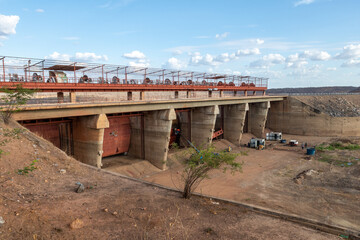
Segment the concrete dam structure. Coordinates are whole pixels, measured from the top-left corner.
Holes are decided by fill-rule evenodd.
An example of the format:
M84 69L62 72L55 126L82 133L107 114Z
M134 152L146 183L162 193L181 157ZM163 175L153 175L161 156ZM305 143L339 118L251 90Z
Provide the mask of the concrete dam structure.
M284 97L254 96L252 97L194 99L179 99L175 101L128 102L89 104L68 104L40 106L28 106L22 111L14 114L14 118L27 128L53 143L55 145L82 162L101 168L103 157L126 153L133 157L147 160L160 169L165 169L169 144L174 141L173 128L181 126L183 136L197 145L205 145L211 143L218 125L223 133L223 138L227 139L234 144L239 145L241 136L245 129L258 137L263 137L269 108L274 102L283 101Z
M272 103L267 122L267 127L275 131L279 131L285 133L299 135L335 137L343 137L360 136L360 95L338 96L334 96L310 97L287 97L282 101L274 102Z

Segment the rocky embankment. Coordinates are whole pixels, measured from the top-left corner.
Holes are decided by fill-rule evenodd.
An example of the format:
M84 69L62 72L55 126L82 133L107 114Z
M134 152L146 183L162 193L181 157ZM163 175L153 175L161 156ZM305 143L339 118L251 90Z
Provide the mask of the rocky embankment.
M335 96L305 96L297 97L299 100L315 108L324 113L328 114L333 117L360 117L360 96L356 95L347 95L341 96L337 95Z

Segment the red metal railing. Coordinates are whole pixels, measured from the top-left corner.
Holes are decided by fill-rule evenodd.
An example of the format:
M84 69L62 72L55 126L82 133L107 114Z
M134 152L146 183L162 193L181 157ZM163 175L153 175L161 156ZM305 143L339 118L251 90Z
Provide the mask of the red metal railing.
M0 57L2 71L0 73L0 86L10 86L20 82L25 88L36 88L42 91L57 91L61 90L68 91L111 91L109 90L120 91L137 90L144 91L159 90L166 91L197 90L201 91L208 90L235 90L263 91L267 89L268 79L248 76L207 73L174 70L150 68L143 68L127 66L105 64L85 63L52 60L48 59L38 59L11 57Z

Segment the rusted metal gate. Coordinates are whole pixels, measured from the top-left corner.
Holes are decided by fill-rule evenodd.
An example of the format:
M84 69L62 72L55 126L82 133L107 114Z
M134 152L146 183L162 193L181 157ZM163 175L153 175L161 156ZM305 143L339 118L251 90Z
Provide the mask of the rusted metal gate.
M110 156L123 153L128 152L130 144L131 130L130 121L129 116L108 116L109 128L104 129L103 152L103 157Z
M72 119L47 119L44 120L21 121L20 124L27 128L32 132L38 135L52 143L57 147L65 152L69 155L73 155L73 148L72 125Z

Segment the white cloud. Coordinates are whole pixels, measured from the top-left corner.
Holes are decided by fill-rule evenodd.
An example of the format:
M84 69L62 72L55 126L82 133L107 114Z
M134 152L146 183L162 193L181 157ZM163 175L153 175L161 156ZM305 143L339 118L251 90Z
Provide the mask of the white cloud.
M108 59L107 55L97 55L94 53L86 52L82 53L78 52L75 54L75 58L76 60L85 61L91 61L89 62L98 61L108 61Z
M237 58L237 57L235 53L230 54L228 53L223 53L214 58L215 61L224 63L225 62L229 62L229 61Z
M223 53L216 56L215 56L211 54L207 54L203 55L198 52L190 53L188 54L191 56L190 60L190 64L193 65L208 65L215 66L237 59L242 56L245 56L256 55L260 54L260 50L257 48L253 48L255 49L245 49L239 50L233 53Z
M278 64L282 64L286 61L285 57L280 54L269 54L264 56L263 55L262 59L252 62L251 62L249 66L252 68L268 68L271 66Z
M15 15L8 15L10 16L2 15L0 13L0 38L5 38L9 35L12 34L16 34L16 26L18 23L20 19L20 17Z
M172 58L169 58L167 62L164 66L164 68L173 69L183 69L187 67L187 64L174 57L170 57Z
M135 50L129 53L124 53L123 56L124 58L131 59L144 59L146 58L145 54L137 50Z
M35 11L39 13L43 13L44 11L44 9L36 9Z
M56 52L54 52L48 56L45 57L45 59L61 60L64 61L70 61L71 56L67 54L61 54L55 51Z
M229 32L227 32L220 34L216 34L215 38L220 40L226 38L229 34Z
M308 64L308 63L302 56L301 58L297 52L296 54L290 55L286 58L286 64L288 68L301 68Z
M78 40L81 38L73 36L68 36L70 37L63 37L64 40L75 41L73 40Z
M136 67L141 67L145 68L150 66L150 63L148 59L137 59L139 60L131 61L129 62L129 66Z
M68 54L62 54L56 51L51 54L47 56L45 56L45 59L49 59L67 61L83 61L87 62L102 61L107 61L108 59L109 58L105 55L97 55L94 53L87 52L81 53L79 52L75 53L75 56L72 56Z
M327 71L336 71L338 69L335 67L329 67L328 66Z
M181 55L183 52L181 50L177 49L176 49L171 53L174 55Z
M341 67L360 67L360 59L351 59L347 61L342 64Z
M257 55L261 54L260 53L260 50L258 48L254 48L252 49L248 49L238 50L235 54L240 57L241 56Z
M213 65L211 66L219 65L220 63L216 61L213 60L215 60L213 56L210 54L205 54L205 56L203 56L199 53L197 52L191 57L190 62L190 64L195 65Z
M325 61L330 59L331 57L331 55L325 51L309 50L305 50L301 55L301 57L306 58L308 58L314 61Z
M355 44L351 44L344 47L342 52L338 54L335 55L335 58L338 59L352 59L359 58L360 56L360 44L356 45Z
M300 0L294 3L295 8L296 7L302 5L307 5L315 2L315 0Z
M254 39L253 41L257 44L259 45L264 44L265 41L261 39Z

